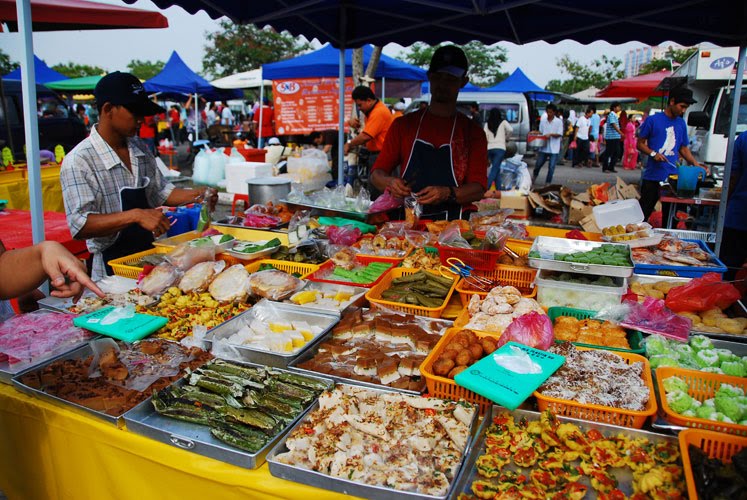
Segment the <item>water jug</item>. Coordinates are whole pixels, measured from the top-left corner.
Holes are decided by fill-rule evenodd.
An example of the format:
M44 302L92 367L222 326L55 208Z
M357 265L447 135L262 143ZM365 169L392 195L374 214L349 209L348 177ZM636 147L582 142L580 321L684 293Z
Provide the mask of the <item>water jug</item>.
M696 192L699 179L704 180L707 174L704 168L696 166L689 166L683 165L678 167L677 190L677 194L682 197L689 198L693 197Z
M193 182L197 184L207 184L207 179L208 173L210 166L210 161L208 154L205 150L200 150L196 156L193 165Z
M217 186L219 182L225 179L225 164L228 157L220 150L209 155L210 160L208 174L206 181L206 184L213 186Z
M236 147L232 147L231 150L230 155L227 160L226 164L239 163L245 162L244 156L240 153Z

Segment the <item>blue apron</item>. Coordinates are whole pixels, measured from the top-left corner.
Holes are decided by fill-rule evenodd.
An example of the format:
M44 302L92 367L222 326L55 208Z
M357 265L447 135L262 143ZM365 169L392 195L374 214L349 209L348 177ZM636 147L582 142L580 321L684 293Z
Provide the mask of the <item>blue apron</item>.
M428 186L440 186L457 187L458 183L454 173L452 151L452 144L457 119L455 115L449 142L437 148L432 144L418 138L423 119L427 111L422 114L413 144L408 162L402 174L402 178L407 182L413 192L418 192ZM462 207L456 202L446 202L423 206L422 218L438 220L445 217L449 220L461 218Z
M108 262L114 259L123 257L152 248L154 239L153 234L136 223L131 225L120 231L114 243L102 252L107 275L113 275L114 273ZM120 190L120 195L121 211L125 211L133 209L150 209L146 194L146 189L150 181L146 176L144 186L136 188L125 187Z

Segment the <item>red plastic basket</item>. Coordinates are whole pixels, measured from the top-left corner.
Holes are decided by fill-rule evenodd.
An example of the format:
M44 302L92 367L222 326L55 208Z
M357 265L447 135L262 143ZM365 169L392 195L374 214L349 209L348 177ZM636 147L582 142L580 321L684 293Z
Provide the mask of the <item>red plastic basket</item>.
M447 260L450 258L457 258L467 265L478 271L491 271L495 269L498 260L504 252L451 247L437 244L441 261L444 265L448 265Z

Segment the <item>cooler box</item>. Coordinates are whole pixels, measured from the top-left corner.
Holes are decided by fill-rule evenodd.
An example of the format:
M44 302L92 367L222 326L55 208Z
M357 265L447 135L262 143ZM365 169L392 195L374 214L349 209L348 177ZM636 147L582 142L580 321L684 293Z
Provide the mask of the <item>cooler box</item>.
M271 177L273 174L273 167L271 163L255 162L239 162L235 163L230 163L225 166L226 182L226 192L234 194L246 194L247 190L246 184L246 180L261 177Z

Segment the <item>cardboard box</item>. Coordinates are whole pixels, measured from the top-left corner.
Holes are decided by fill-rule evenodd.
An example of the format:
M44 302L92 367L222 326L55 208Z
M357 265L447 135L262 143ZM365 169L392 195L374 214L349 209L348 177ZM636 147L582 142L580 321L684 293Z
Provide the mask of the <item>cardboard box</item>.
M526 218L531 215L531 209L529 200L527 195L523 195L516 191L501 191L500 208L503 209L513 209L514 211L511 217Z
M592 213L592 207L580 201L573 199L570 204L569 213L568 224L580 224L581 220L588 216L588 215Z
M597 225L593 213L581 219L580 224L584 231L588 232L597 233L601 233L601 231Z
M616 182L616 188L618 199L640 199L640 195L638 191L634 185L625 183L620 177L617 177Z

